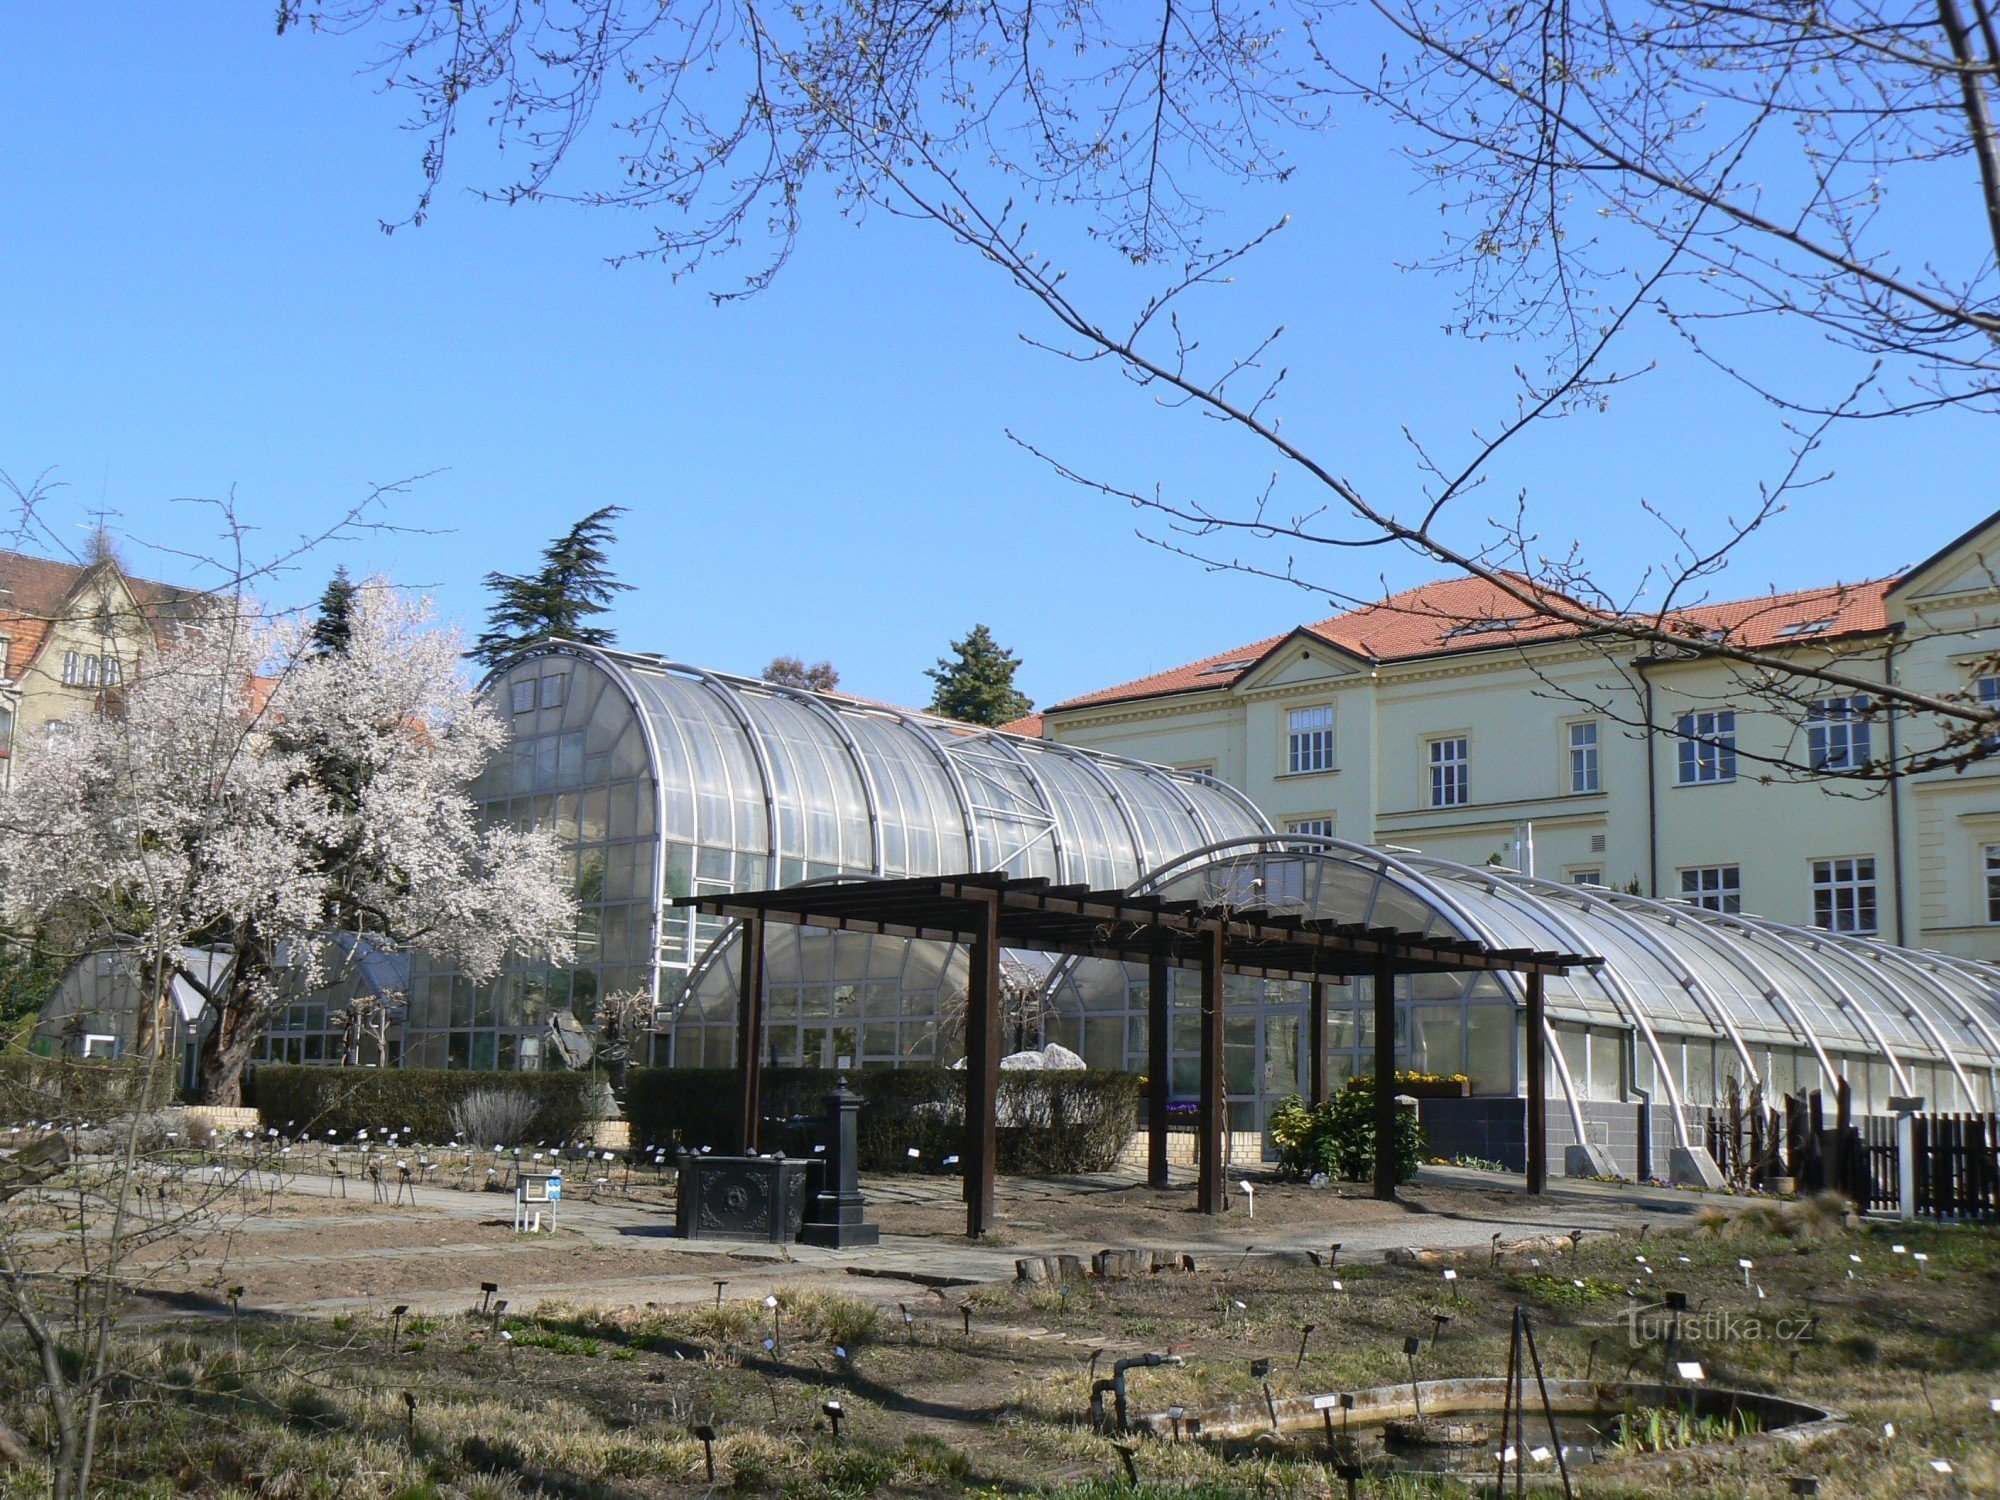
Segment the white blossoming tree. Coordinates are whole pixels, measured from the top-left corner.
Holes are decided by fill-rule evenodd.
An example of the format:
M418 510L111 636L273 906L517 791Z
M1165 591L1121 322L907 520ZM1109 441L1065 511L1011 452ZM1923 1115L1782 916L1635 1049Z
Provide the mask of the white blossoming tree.
M214 1104L239 1102L242 1070L275 1006L341 975L363 945L425 948L476 979L493 975L512 951L560 964L569 960L576 918L551 835L480 826L469 787L504 734L498 718L460 674L461 640L434 625L429 600L410 600L378 578L360 586L334 632L306 620L274 622L231 601L217 600L173 638L114 702L49 729L32 745L0 817L0 920L78 953L113 946L134 952L146 968L152 1002L140 1028L141 1047L158 1048L171 980L177 972L207 996L214 1014L199 1058L199 1096ZM188 949L220 951L228 960L190 972Z

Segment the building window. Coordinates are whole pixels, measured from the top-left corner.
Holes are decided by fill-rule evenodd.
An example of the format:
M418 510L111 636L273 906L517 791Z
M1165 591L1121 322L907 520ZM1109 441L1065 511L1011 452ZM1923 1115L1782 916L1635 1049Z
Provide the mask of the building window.
M1689 713L1680 717L1675 730L1680 742L1678 748L1678 784L1685 785L1733 781L1736 771L1735 715L1733 709Z
M1690 868L1680 870L1680 894L1682 900L1697 907L1721 913L1734 914L1741 912L1740 868L1733 865Z
M1469 802L1469 780L1468 741L1463 736L1430 741L1429 750L1431 807L1451 807L1465 805Z
M2000 844L1988 844L1983 850L1987 919L1989 923L2000 924Z
M1979 707L1989 710L2000 710L2000 677L1989 676L1978 678L1976 685L1976 694ZM1982 738L1990 746L2000 746L2000 729L1989 729Z
M87 687L97 687L100 681L101 659L94 655L86 655L82 660L83 685Z
M540 678L540 707L547 708L561 706L564 700L565 687L567 674L558 673Z
M1298 774L1331 770L1334 766L1333 711L1331 704L1290 710L1288 717L1288 772Z
M102 658L102 683L107 686L119 686L122 682L122 665L117 655L107 655Z
M1599 738L1598 724L1594 719L1570 724L1568 730L1569 752L1569 789L1572 794L1596 793L1600 788Z
M1334 837L1335 819L1331 816L1323 816L1289 821L1285 826L1288 834L1321 837Z
M1862 695L1822 699L1815 703L1805 719L1811 768L1817 771L1839 771L1856 770L1866 765L1870 758L1869 697Z
M1182 765L1175 768L1184 774L1214 779L1216 775L1216 764L1211 761L1206 762Z
M517 714L530 711L536 706L536 682L530 678L511 683L510 696L510 703L512 711Z
M1588 869L1578 869L1571 872L1570 881L1573 885L1582 886L1603 886L1602 869L1590 868Z
M67 685L77 685L81 679L81 654L73 650L65 653L62 670L62 682Z
M1813 861L1814 924L1828 930L1844 933L1874 933L1877 929L1875 860L1871 857L1853 857Z

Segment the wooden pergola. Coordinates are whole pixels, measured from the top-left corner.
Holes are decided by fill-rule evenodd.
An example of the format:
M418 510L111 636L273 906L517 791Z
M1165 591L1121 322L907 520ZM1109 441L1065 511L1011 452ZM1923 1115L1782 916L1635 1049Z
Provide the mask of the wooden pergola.
M1376 1197L1395 1199L1395 980L1398 974L1482 970L1521 973L1527 1002L1527 1191L1541 1194L1546 1180L1546 1062L1543 979L1601 961L1593 956L1516 949L1243 907L1093 889L994 872L953 876L841 882L677 899L674 904L743 923L736 1054L739 1079L739 1149L754 1154L760 1135L765 926L778 923L965 944L969 950L965 1140L961 1151L969 1236L993 1226L996 1102L1000 1052L1000 953L1008 948L1146 964L1149 976L1148 1175L1153 1187L1166 1186L1170 967L1200 972L1199 1099L1197 1122L1198 1207L1208 1214L1224 1210L1223 975L1304 981L1310 986L1311 1089L1316 1102L1327 1097L1325 982L1365 975L1374 981Z

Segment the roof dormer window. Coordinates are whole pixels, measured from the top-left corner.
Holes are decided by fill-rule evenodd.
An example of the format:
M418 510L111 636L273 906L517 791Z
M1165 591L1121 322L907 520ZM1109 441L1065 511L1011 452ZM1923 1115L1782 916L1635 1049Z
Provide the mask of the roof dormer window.
M1509 632L1516 630L1528 622L1526 617L1483 617L1456 623L1443 632L1443 639L1451 639L1472 635Z

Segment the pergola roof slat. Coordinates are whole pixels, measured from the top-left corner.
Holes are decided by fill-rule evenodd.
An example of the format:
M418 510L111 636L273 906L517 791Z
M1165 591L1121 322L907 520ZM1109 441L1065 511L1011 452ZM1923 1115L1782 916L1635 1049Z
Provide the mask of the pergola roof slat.
M1275 979L1309 979L1371 972L1384 955L1405 971L1485 969L1549 975L1602 962L1595 956L1488 947L1474 941L1280 912L1054 884L1043 878L984 872L957 876L845 881L761 891L679 897L673 903L705 914L951 942L967 942L978 929L981 908L996 902L998 940L1009 948L1138 962L1162 955L1177 967L1194 966L1204 934L1222 930L1223 966L1228 972Z

